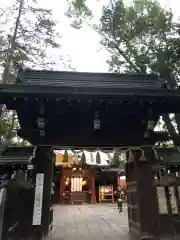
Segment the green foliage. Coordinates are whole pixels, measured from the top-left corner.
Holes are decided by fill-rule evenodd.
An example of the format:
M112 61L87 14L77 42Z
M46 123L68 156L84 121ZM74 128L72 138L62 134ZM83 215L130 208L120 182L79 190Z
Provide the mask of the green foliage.
M162 77L169 80L169 84L174 87L174 86L179 79L180 61L178 54L180 50L180 41L179 22L173 21L173 16L172 12L161 7L157 1L143 0L133 1L132 5L126 6L122 0L112 1L108 6L104 7L100 25L99 28L99 32L102 36L102 44L108 49L111 54L111 58L108 62L110 66L110 71L129 72L151 72L159 74Z
M4 142L12 143L12 139L13 140L15 136L16 138L16 133L15 131L18 127L18 121L17 121L15 113L12 111L7 111L5 107L3 107L3 111L0 122L0 143L6 143Z
M0 121L0 144L2 144L2 143L9 146L9 145L14 146L30 146L30 143L27 141L22 139L17 136L17 129L19 128L19 124L16 113L13 111L8 111L3 105L2 113Z
M86 0L67 0L68 2L68 11L66 12L66 16L68 16L71 20L71 26L77 29L80 29L82 26L84 20L87 19L91 19L93 15L93 14L90 8L89 8Z
M121 0L111 0L109 4L104 7L100 25L98 30L102 37L102 43L110 53L110 58L108 61L110 67L110 71L115 72L157 73L162 78L166 80L170 88L176 88L179 83L180 69L180 60L179 56L180 50L180 24L179 20L173 20L173 14L171 10L168 10L161 7L158 1L148 0L134 0L131 5L125 5L125 1ZM168 114L163 116L167 128L176 145L180 145L180 141L176 131L180 132L180 117L177 113L174 116L177 128L175 128L169 115Z
M37 5L38 1L34 0L27 1L25 0L14 0L9 8L0 10L0 22L3 30L0 31L0 68L2 75L2 79L4 83L8 83L12 75L16 75L16 73L20 65L27 67L43 67L47 68L55 64L47 58L47 51L46 51L48 47L54 48L58 48L60 46L57 42L58 36L55 31L56 23L52 17L52 13L50 9L39 8ZM10 112L3 111L3 116L0 115L0 135L1 141L13 141L11 132L12 132L18 123L15 113L11 114ZM17 142L24 144L26 143L17 139L16 143ZM4 25L8 23L9 29ZM2 106L0 106L1 110L2 113Z
M55 31L56 23L53 19L51 10L49 9L40 8L36 5L38 1L31 0L29 1L21 0L15 0L13 5L8 8L9 9L4 9L3 19L7 19L4 22L8 21L9 29L5 28L5 30L0 32L0 63L3 68L7 68L8 64L8 73L16 72L17 68L19 64L30 67L45 67L47 68L55 63L51 60L47 58L47 47L56 48L60 47L58 43L57 44L58 36ZM8 78L7 72L5 77Z

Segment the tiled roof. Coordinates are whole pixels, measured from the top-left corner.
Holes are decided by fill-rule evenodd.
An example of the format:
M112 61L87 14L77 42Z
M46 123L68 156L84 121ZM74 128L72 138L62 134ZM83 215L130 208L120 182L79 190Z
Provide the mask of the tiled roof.
M38 70L34 70L26 69L20 72L19 76L17 80L20 84L33 85L53 86L62 87L73 87L77 88L81 87L110 88L108 87L115 88L123 88L154 89L161 88L162 82L157 75L151 74L127 74L105 73L98 73L76 72L54 71Z

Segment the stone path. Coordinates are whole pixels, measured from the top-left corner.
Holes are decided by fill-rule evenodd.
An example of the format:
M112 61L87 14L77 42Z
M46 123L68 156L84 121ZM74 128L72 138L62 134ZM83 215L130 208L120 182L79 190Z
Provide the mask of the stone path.
M58 205L54 206L54 221L52 235L51 240L105 240L103 239L110 240L129 240L128 231L128 225L127 212L124 208L124 214L120 215L115 205L96 205Z

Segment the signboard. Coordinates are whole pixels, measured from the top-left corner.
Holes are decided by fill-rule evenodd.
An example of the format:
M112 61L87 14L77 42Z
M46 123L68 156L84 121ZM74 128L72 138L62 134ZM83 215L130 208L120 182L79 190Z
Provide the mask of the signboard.
M158 202L159 204L159 213L168 213L166 201L166 199L164 187L157 187Z
M37 225L41 225L42 210L43 198L43 192L44 178L44 174L40 174L40 173L36 175L36 186L35 191L34 206L33 217L33 221L32 225L37 226Z
M112 194L113 192L113 186L100 186L100 192L103 193L105 194L103 195L108 194Z
M114 197L113 186L109 185L110 186L100 186L99 189L99 201L100 203L106 201L112 201L110 202L114 203Z
M175 194L174 187L169 187L170 197L172 209L172 213L177 214L178 212L177 203L176 202L176 198Z

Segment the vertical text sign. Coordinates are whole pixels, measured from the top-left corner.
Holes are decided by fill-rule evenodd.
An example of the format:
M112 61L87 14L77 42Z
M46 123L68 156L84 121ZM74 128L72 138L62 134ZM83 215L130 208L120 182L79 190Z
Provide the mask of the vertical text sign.
M36 225L41 225L42 210L43 196L43 192L44 178L44 174L38 173L36 176L36 182L35 193L34 204L33 219L33 223L31 224L38 226Z

